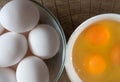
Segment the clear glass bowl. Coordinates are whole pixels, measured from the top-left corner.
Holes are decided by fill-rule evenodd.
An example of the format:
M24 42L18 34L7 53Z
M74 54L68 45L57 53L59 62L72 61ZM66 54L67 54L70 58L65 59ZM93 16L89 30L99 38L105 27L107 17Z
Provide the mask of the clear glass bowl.
M58 82L58 80L60 77L63 71L64 67L65 58L66 46L66 42L65 35L61 26L59 22L55 16L45 7L36 1L31 0L33 1L31 2L35 2L33 3L37 4L38 7L40 11L40 23L48 24L54 27L59 35L60 37L60 48L58 52L55 57L51 58L53 59L45 60L45 61L47 64L49 69L50 75L50 82Z
M65 35L61 26L59 22L55 16L45 7L38 2L34 0L30 0L37 5L40 11L40 16L41 14L40 19L40 23L43 24L48 24L54 27L59 35L60 39L60 47L58 52L55 57L54 57L51 59L45 60L46 63L49 69L50 78L50 82L58 82L58 80L60 77L63 71L64 67L65 58L66 44L66 40ZM1 1L0 2L0 7L2 7L6 3L11 0L3 0Z
M49 10L39 3L35 1L32 1L37 4L40 10L41 14L41 19L40 17L41 21L39 22L52 25L56 30L58 33L60 37L60 43L61 41L60 45L60 48L56 56L51 59L47 60L46 61L47 64L50 72L50 82L58 82L58 80L62 73L64 68L65 57L66 45L66 41L64 33L62 28L58 20L57 19Z

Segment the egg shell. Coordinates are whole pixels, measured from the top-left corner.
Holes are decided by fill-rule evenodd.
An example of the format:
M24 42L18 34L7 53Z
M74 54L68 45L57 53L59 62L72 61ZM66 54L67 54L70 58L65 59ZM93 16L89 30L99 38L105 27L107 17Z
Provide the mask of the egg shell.
M4 8L1 8L0 15L0 19L1 25L7 29L7 30L17 32L19 33L26 32L34 28L38 23L40 18L40 14L38 9L36 5L32 2L28 0L13 0L9 2L2 7Z
M0 82L17 82L16 79L15 71L9 68L0 68Z
M48 59L53 57L54 56L55 56L59 49L60 44L60 40L59 36L57 32L52 26L44 24L40 24L42 25L39 25L29 33L29 45L31 50L33 54L42 58L43 59Z
M34 56L30 56L22 60L19 64L17 68L16 73L17 82L49 82L49 72L47 66L44 61L37 57Z
M1 34L0 41L0 67L6 67L11 66L16 64L24 57L26 53L28 48L27 41L25 37L23 35L11 32L7 32L9 33L6 33L2 35Z

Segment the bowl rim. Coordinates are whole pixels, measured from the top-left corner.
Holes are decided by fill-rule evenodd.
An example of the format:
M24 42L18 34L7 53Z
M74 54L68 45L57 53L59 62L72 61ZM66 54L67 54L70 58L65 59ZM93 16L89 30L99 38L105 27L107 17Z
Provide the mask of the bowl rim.
M74 32L72 34L68 41L66 49L66 53L65 68L68 76L71 81L72 82L82 82L82 81L75 70L73 65L72 62L72 49L76 40L82 31L88 27L90 25L98 21L108 19L108 20L112 20L119 21L120 23L120 14L112 13L108 13L104 14L100 14L92 17L86 20L78 26Z
M45 9L45 10L49 16L51 16L55 21L59 27L58 30L60 32L60 36L62 40L63 45L62 43L63 47L62 58L62 63L60 67L60 69L54 81L54 82L58 82L59 79L62 74L62 73L64 69L65 64L66 52L66 40L64 32L60 23L53 13L47 8L37 1L33 0L29 0L33 2L42 8Z

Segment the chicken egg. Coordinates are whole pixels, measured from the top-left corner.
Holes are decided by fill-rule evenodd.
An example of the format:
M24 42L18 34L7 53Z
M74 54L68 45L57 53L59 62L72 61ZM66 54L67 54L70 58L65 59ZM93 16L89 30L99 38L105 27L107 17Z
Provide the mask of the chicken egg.
M0 68L0 82L17 82L16 79L15 71L11 70L13 69L7 68Z
M23 35L11 32L7 32L9 33L6 33L2 35L1 34L0 41L0 67L5 67L14 65L20 61L25 55L27 51L28 47L26 38L23 36Z
M16 73L17 82L49 82L49 72L47 66L44 62L44 61L39 58L38 58L34 56L30 56L26 58L21 61L18 65Z
M28 31L35 27L38 23L40 16L39 10L38 9L36 5L30 1L28 0L13 0L9 2L2 7L4 8L1 8L0 15L0 19L1 25L7 29L7 30L16 32L20 33Z
M39 25L29 33L29 45L31 50L33 54L42 58L43 59L48 59L53 57L58 52L60 44L60 39L58 34L55 29L51 26L49 25L42 24L40 25Z

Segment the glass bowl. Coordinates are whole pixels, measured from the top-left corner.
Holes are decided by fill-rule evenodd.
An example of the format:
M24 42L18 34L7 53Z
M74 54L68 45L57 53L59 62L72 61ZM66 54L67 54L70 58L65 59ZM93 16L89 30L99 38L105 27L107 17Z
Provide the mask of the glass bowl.
M30 0L37 5L39 9L40 13L40 24L48 24L54 27L54 28L57 32L59 34L60 40L60 47L58 53L51 59L45 60L46 63L48 67L49 71L50 78L50 82L58 82L58 80L60 77L62 73L64 68L65 56L66 46L66 42L65 35L61 26L59 22L55 16L45 7L38 2L34 0ZM3 0L1 1L0 2L0 7L2 7L6 3L11 0Z
M40 22L42 23L49 24L55 28L58 33L60 37L60 48L56 56L51 59L47 60L46 61L47 64L50 72L50 82L54 82L52 81L57 82L58 82L58 80L61 75L64 68L65 56L66 41L64 33L60 24L56 17L46 8L39 3L35 1L32 1L37 4L41 13L41 19L40 17L41 21Z

